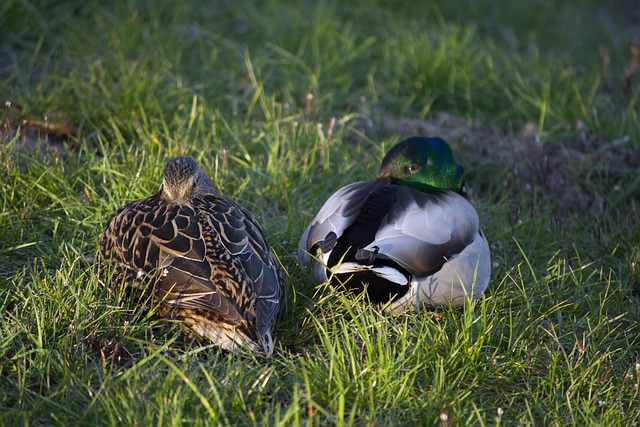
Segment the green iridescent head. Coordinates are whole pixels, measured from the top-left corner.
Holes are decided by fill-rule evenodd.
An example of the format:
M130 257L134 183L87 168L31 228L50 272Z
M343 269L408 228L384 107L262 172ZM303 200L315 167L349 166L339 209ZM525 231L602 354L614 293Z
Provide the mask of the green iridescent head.
M454 159L453 154L449 146L443 139L436 137L412 137L400 142L390 149L383 160L378 178L388 178L394 183L409 186L425 192L435 193L446 190L461 192L463 184L463 169Z

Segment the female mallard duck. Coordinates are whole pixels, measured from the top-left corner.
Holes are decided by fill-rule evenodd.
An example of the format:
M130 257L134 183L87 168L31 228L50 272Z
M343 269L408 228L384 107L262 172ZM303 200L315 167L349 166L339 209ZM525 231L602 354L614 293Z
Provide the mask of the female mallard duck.
M99 245L105 263L114 265L114 280L131 282L145 293L149 292L165 308L159 311L168 317L182 319L189 328L225 349L232 350L245 347L257 354L270 354L273 348L272 329L280 302L282 273L275 255L271 252L258 221L251 213L233 202L220 196L211 179L191 157L177 157L166 163L162 183L157 194L145 199L134 201L121 208L110 218L100 239Z
M479 226L478 214L465 196L463 185L463 168L455 161L449 145L440 138L412 137L397 144L385 155L377 180L350 184L340 189L330 197L304 232L300 243L299 260L306 265L314 262L312 274L317 284L330 280L333 285L341 284L357 292L366 290L369 300L376 303L392 302L386 309L387 313L425 306L462 305L466 297L479 298L487 287L490 276L490 253L487 241Z

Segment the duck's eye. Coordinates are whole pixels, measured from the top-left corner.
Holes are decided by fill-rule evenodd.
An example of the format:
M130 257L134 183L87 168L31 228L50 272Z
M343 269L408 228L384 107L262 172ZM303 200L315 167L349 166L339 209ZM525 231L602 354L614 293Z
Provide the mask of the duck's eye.
M419 172L420 168L421 167L417 164L411 164L408 169L411 174L413 174Z

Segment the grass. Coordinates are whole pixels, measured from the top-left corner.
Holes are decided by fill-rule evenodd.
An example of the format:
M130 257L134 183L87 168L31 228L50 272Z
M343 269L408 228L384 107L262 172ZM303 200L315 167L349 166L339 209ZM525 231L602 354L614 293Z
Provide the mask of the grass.
M94 3L11 0L0 5L0 92L3 98L0 163L0 424L107 425L515 425L637 425L640 420L640 317L638 294L640 247L638 84L628 74L634 58L627 45L639 10L620 16L600 8L598 1L543 2L533 10L523 10L509 2L428 2L419 11L411 2L280 2L193 2L129 0L110 8ZM390 116L434 124L443 112L460 119L453 130L468 129L472 136L450 141L468 172L467 180L492 249L493 273L487 296L461 310L445 309L385 317L372 307L312 285L310 274L296 263L297 242L306 224L330 194L344 184L373 177L386 150L411 130L385 127ZM195 156L223 193L257 214L287 273L284 301L276 328L277 350L269 360L225 354L182 335L178 325L153 319L120 289L101 286L91 265L100 231L111 213L125 202L150 195L157 189L165 160L182 153ZM526 155L555 146L559 162L531 163ZM529 123L535 125L535 138L530 141L520 134ZM561 197L548 188L562 178Z

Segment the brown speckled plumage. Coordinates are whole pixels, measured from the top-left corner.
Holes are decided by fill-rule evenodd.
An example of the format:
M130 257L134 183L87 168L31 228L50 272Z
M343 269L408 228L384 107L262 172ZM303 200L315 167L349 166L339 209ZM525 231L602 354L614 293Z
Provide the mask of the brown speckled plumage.
M178 157L167 163L162 184L158 192L149 198L132 202L119 209L108 222L99 243L104 263L113 265L112 283L133 282L143 292L150 292L163 306L162 314L168 317L183 319L185 325L229 351L244 347L258 354L269 354L273 347L271 333L279 307L282 282L282 272L275 256L271 251L258 222L250 212L218 194L212 181L191 157Z

